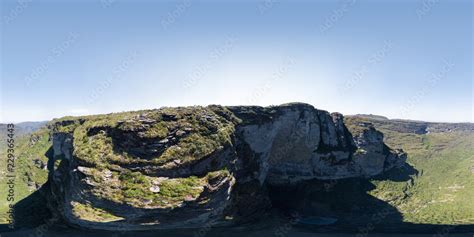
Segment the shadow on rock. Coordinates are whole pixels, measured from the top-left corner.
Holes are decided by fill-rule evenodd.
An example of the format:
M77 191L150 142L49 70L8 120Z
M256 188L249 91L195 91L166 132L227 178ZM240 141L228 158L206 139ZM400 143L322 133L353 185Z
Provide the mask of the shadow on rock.
M47 183L41 187L41 188L34 192L30 195L16 203L14 207L15 221L15 229L22 228L32 228L44 224L47 220L52 218L51 212L49 210L47 206L47 201L46 196L49 191L49 184Z
M372 229L379 225L395 225L403 222L402 214L397 209L386 202L376 198L368 193L370 191L376 188L370 179L362 178L348 178L337 180L310 180L293 186L279 187L270 187L270 196L272 200L273 207L279 209L285 214L297 213L303 220L320 218L324 220L331 219L335 220L335 224L329 225L320 225L316 223L313 225L304 225L327 229L332 229L341 231L345 230L352 231L362 229ZM399 182L405 182L411 179L410 175L416 174L416 170L411 166L407 164L403 167L398 169L394 169L381 176L375 178L372 180L391 180Z

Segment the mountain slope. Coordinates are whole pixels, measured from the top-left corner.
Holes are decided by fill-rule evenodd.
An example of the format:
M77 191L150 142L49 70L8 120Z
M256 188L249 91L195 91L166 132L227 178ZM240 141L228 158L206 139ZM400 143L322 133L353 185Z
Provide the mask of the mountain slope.
M271 189L289 187L307 182L312 184L316 180L335 180L354 178L366 179L404 165L406 157L402 151L391 149L383 143L383 134L368 125L357 126L357 132L350 133L344 124L343 115L336 113L330 114L306 104L297 103L268 107L246 106L234 106L182 107L81 117L68 117L52 121L48 126L51 136L53 153L49 157L49 171L47 200L51 211L70 225L84 228L114 230L118 228L129 230L184 228L198 227L203 225L225 226L249 222L281 209L273 196L267 192ZM302 214L305 206L293 208Z
M16 177L15 182L15 203L23 199L35 191L47 181L48 174L47 167L48 158L46 154L53 143L49 139L49 130L45 127L40 127L45 125L44 122L28 124L26 127L21 124L15 126L15 154L16 158L15 163L15 173ZM6 177L7 172L6 149L6 132L3 128L7 127L2 125L2 141L0 148L0 191L0 201L0 223L7 223L7 218L8 204L7 199L8 181Z
M388 180L379 181L373 180L375 187L370 194L395 206L403 214L403 220L407 222L429 224L474 224L474 124L464 123L459 124L439 123L431 123L415 121L395 120L383 120L366 116L346 116L346 123L350 124L366 122L370 122L385 135L384 140L390 147L403 149L408 155L407 162L417 170L417 174L411 175L411 179L406 182L400 182Z
M455 124L400 120L390 120L381 116L366 115L348 116L327 113L303 104L291 104L275 107L216 106L206 107L164 108L157 110L136 111L116 114L63 118L49 122L47 126L32 132L21 132L16 139L17 167L17 200L25 215L21 219L34 223L45 218L44 194L50 192L50 184L44 186L41 192L36 191L48 178L47 164L50 159L50 181L71 170L64 160L74 156L80 164L75 168L82 173L77 187L93 186L93 195L123 203L119 207L86 199L71 200L73 213L83 226L102 222L119 221L129 214L116 210L132 206L141 212L151 207L157 209L191 204L197 206L192 200L201 195L206 187L212 187L215 191L232 189L239 195L227 196L220 192L203 196L217 201L211 207L228 198L239 201L229 206L228 210L241 210L239 214L233 216L226 212L226 218L253 220L251 216L260 215L271 207L291 216L296 210L300 217L298 224L306 228L320 226L312 224L320 217L337 220L336 224L326 224L325 228L354 230L407 231L427 230L440 225L467 225L471 230L474 222L474 125L467 123ZM388 167L379 155L359 164L363 169L353 169L354 157L380 152L402 149L408 154L406 165ZM312 147L318 158L328 163L308 163L308 146ZM0 204L0 221L6 221L7 204L3 200ZM6 181L0 176L0 189L6 191ZM249 180L255 181L243 186L234 184ZM99 187L113 188L120 183L118 192ZM317 169L308 172L308 168L316 164ZM203 210L196 208L184 216ZM3 160L5 149L0 149L0 155ZM0 166L2 172L6 169L2 160ZM67 141L71 138L77 139L71 144ZM228 154L239 154L236 158ZM32 208L38 210L31 215ZM252 210L245 214L242 210ZM3 191L0 198L5 199Z

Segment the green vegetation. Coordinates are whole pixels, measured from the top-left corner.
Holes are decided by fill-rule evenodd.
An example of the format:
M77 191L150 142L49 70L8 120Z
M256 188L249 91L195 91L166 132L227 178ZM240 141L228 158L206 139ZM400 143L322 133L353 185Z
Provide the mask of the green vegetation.
M77 202L73 202L71 203L72 209L72 211L75 216L83 220L97 222L108 222L122 220L123 218L114 215L101 208L93 207L89 204L85 204Z
M15 144L16 164L15 171L16 175L15 186L15 203L26 197L36 190L36 188L46 182L48 176L48 172L45 168L48 160L46 154L51 146L51 142L49 140L49 132L47 128L42 128L30 134L23 134L15 137ZM0 191L0 201L0 223L5 223L7 220L8 202L6 202L7 189L6 168L6 163L5 149L0 149Z
M139 198L149 199L153 197L152 193L148 191L150 184L146 177L139 172L134 172L126 171L121 174L119 178L121 182L121 186L123 193L124 201L127 201Z
M418 223L432 223L455 224L474 223L474 175L470 170L474 162L474 134L450 133L434 133L421 136L421 147L415 148L411 145L407 146L409 157L408 162L412 164L421 174L414 177L413 184L409 189L409 195L404 201L399 204L399 208L405 213L404 217L406 221Z
M80 128L74 132L74 156L78 158L80 162L82 162L89 166L105 168L109 162L114 162L121 161L125 157L120 156L113 151L113 142L111 137L109 137L104 133L99 133L93 136L88 137L86 134L86 129Z
M144 137L147 138L163 139L164 138L168 135L169 131L167 127L165 122L162 121L154 124L148 129L144 132Z
M150 164L161 165L174 160L179 160L184 163L201 159L230 143L236 121L230 121L231 117L223 117L231 113L222 107L185 107L183 108L164 108L157 110L143 111L81 117L82 124L74 129L74 154L80 162L89 166L105 167L109 164L127 165L132 164ZM159 153L152 157L146 157L139 154L132 155L134 149L139 149L142 145L141 141L151 144L156 144L167 137L176 141L166 147L163 152ZM131 132L139 137L131 138L124 135ZM55 124L65 123L62 119ZM130 139L136 139L135 145ZM98 130L95 134L89 131Z
M65 117L51 121L43 128L31 134L23 135L17 139L17 174L19 179L15 188L17 201L29 195L47 180L48 172L45 167L48 162L46 154L51 147L50 133L64 133L73 135L73 156L79 164L92 193L99 198L104 198L119 203L126 203L134 206L177 207L183 202L196 200L203 191L209 180L224 175L230 175L227 170L211 172L209 176L178 178L171 179L150 177L138 172L132 172L125 168L129 164L144 165L152 164L162 165L172 161L182 164L201 159L231 143L235 125L240 121L229 110L220 106L203 107L165 108L160 109L77 117ZM107 212L76 201L73 205L74 213L85 220L112 221L118 218ZM144 143L157 145L161 142L166 145L162 151L151 157L147 157L133 151L142 147ZM7 202L0 202L0 222L6 222ZM0 188L7 190L3 174L0 178ZM0 162L1 173L5 171L5 162ZM0 198L6 199L5 192L1 192ZM55 166L61 161L57 160Z
M356 136L363 133L364 132L370 128L366 126L361 126L361 125L369 123L369 121L368 119L352 117L345 117L344 120L344 122L350 133L354 136Z
M194 160L202 158L210 154L222 145L221 141L213 138L219 137L219 134L215 135L214 134L207 137L197 134L191 134L191 135L181 140L179 146L173 146L168 149L164 152L160 158L157 163L163 163L167 161L176 160L180 160L185 162Z
M173 208L179 206L182 202L196 200L204 190L206 185L212 180L218 179L230 176L230 172L224 169L219 171L211 172L203 177L192 176L184 178L176 178L154 177L146 176L139 172L132 172L127 170L120 173L113 172L113 176L109 182L101 182L93 188L95 195L99 196L117 203L126 203L133 206L140 207L150 206L151 207L169 207ZM96 176L93 171L86 173L90 176Z
M407 161L419 173L411 175L411 180L395 181L403 170L393 170L387 177L392 180L380 180L374 179L370 182L376 186L369 194L379 199L386 201L397 209L402 215L404 221L413 223L436 224L474 224L474 174L471 169L474 165L474 133L465 131L447 132L435 132L423 134L408 132L412 125L407 122L397 122L373 120L350 117L349 120L359 120L373 123L376 128L384 133L384 140L392 148L402 148L408 155ZM401 123L403 127L399 128Z
M194 176L188 177L190 178L176 179L166 180L160 183L160 192L153 200L162 204L178 202L182 202L186 199L196 199L203 190L203 186L205 183L205 179L200 179Z
M44 127L32 133L18 135L16 139L16 153L17 157L15 196L18 201L29 195L47 180L48 174L45 166L48 161L48 152L52 144L49 136L51 132L68 133L73 135L74 157L80 165L85 167L85 177L91 186L91 193L100 198L137 207L176 208L187 202L197 201L206 202L206 197L200 198L207 186L231 174L226 170L215 171L201 177L192 176L179 178L153 177L129 170L130 165L139 166L155 165L174 168L173 164L185 165L200 160L231 144L236 125L243 122L234 113L246 121L264 122L279 114L278 108L242 107L232 107L210 106L203 107L167 108L101 115L57 118ZM401 169L395 169L380 177L369 180L343 180L335 184L332 192L317 194L320 199L340 209L350 209L356 204L361 210L351 210L351 217L374 214L387 203L400 213L404 222L432 224L474 224L474 133L461 130L452 131L438 126L434 132L426 133L426 123L349 116L344 119L348 129L355 135L370 129L369 123L384 134L385 143L391 148L402 148L408 155L408 162L418 173L411 173ZM121 219L106 211L83 203L73 202L73 213L85 220L107 222ZM0 190L7 190L5 177L6 163L3 159L0 163ZM0 206L0 223L6 221L7 202L1 201ZM0 143L0 158L5 159L4 143ZM155 147L153 152L141 150L148 146ZM6 192L0 192L0 198L6 201ZM354 182L361 184L362 190ZM362 149L355 153L364 153Z

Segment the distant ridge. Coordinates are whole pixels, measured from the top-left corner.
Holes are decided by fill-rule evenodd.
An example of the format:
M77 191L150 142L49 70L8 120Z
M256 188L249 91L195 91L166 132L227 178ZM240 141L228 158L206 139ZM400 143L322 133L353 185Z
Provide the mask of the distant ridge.
M384 116L379 115L367 114L357 114L355 115L347 115L347 117L355 117L364 119L369 121L367 122L379 123L379 125L384 125L387 129L399 132L406 133L425 134L431 132L448 132L459 131L474 132L474 124L466 122L464 123L435 122L429 122L417 120L401 119L390 119Z
M47 123L47 121L41 121L37 122L27 122L15 123L15 135L18 136L25 134L31 133L46 125ZM7 124L8 123L0 123L0 133L2 134L6 134Z
M357 114L355 115L350 115L352 116L356 116L362 118L372 119L377 120L388 120L390 119L384 116L371 114Z

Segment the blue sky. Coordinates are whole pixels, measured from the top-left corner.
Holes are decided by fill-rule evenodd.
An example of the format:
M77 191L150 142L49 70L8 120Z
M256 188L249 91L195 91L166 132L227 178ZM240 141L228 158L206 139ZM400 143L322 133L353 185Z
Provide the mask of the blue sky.
M11 1L1 1L1 107L0 122L46 120L67 115L92 114L154 108L165 106L219 104L230 105L272 105L296 101L310 103L317 108L349 114L368 113L384 115L389 117L433 121L474 122L472 57L473 5L469 0L371 1L354 0L332 1L295 1L273 0L243 1L130 1L123 0L47 1L28 0Z

